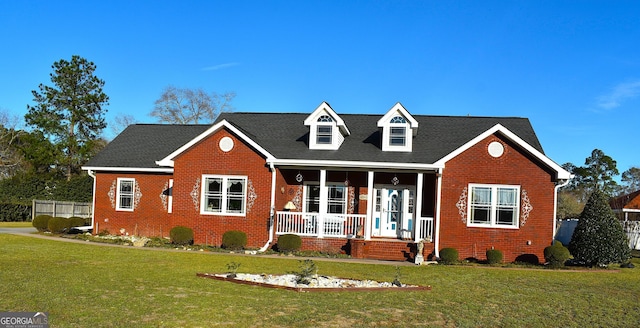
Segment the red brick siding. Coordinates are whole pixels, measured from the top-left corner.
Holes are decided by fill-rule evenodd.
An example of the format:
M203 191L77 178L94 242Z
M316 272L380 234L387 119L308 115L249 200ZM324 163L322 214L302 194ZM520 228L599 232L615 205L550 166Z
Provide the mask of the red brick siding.
M247 234L247 247L262 247L268 240L268 224L270 212L271 172L265 164L265 158L260 155L252 148L227 130L223 129L204 139L174 160L174 172L173 213L171 217L171 226L184 225L194 229L195 243L221 245L223 233L230 230L240 230ZM201 201L202 174L234 175L246 176L251 183L257 196L250 209L248 198L249 190L247 186L247 212L245 216L200 215L200 207L195 206L191 194L198 179L200 185L196 188L198 205ZM232 150L224 153L219 147L219 141L224 137L229 137L235 142Z
M504 261L514 261L519 255L532 254L544 262L543 249L551 243L553 235L554 184L553 173L543 167L506 138L495 135L489 137L447 162L443 172L442 189L440 240L440 248L451 247L458 249L461 258L473 257L479 259L486 259L485 251L493 247L504 252ZM520 185L522 190L527 192L533 208L525 224L516 229L481 228L467 227L466 221L462 219L456 206L463 190L470 183ZM505 147L505 153L499 158L492 158L486 150L492 141L501 141Z
M160 196L171 177L171 174L111 173L98 173L96 177L95 204L94 215L95 219L94 228L94 234L106 230L113 234L120 234L120 230L124 229L124 234L150 236L168 236L171 228L167 212L164 207ZM133 212L125 211L115 211L115 198L117 194L117 178L135 178L136 182L140 189L141 197L138 205ZM113 204L109 196L110 189L115 182Z

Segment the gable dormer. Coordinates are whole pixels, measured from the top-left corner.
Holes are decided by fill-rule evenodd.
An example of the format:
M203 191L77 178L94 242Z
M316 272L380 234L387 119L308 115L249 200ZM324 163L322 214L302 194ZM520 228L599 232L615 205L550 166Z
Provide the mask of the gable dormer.
M382 129L381 147L383 151L391 151L412 152L412 143L413 137L417 135L418 123L404 107L399 103L397 103L378 121L377 126Z
M315 109L304 121L305 126L309 126L309 149L324 150L338 150L344 139L344 137L350 135L350 132L343 121L330 106L327 102L323 102L320 106Z

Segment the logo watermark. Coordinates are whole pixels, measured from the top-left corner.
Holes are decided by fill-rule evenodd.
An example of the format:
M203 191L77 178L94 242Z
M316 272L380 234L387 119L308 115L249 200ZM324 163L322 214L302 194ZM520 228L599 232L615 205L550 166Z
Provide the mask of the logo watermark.
M48 317L48 313L44 312L0 312L0 328L49 328Z

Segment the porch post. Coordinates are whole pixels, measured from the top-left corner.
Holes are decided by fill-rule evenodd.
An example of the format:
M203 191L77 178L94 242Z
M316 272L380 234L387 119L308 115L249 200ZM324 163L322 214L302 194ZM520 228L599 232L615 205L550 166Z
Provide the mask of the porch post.
M420 172L417 174L416 193L416 202L414 212L414 219L413 230L414 240L416 243L420 241L420 231L419 227L421 222L423 190L423 177L424 173Z
M328 191L326 185L326 169L322 169L320 172L320 189L319 206L319 210L317 222L317 238L323 238L324 234L324 218L327 212L328 196Z
M373 211L373 207L375 202L374 183L374 171L368 171L367 182L367 214L366 212L364 235L365 240L370 240L371 238L372 219Z
M435 221L434 234L435 235L434 242L434 253L435 257L439 258L440 236L440 220L442 188L442 169L440 168L436 173L436 181L437 185L436 198Z

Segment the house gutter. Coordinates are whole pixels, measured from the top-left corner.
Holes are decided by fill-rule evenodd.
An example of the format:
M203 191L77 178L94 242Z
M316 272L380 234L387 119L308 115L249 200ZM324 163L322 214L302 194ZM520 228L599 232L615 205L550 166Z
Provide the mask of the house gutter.
M95 222L95 214L96 192L96 178L95 171L88 169L90 170L87 170L88 175L93 178L93 182L92 193L93 191L92 200L92 215L91 226L88 226L76 227L76 229L84 231L93 230L94 226L96 225Z
M554 188L554 201L553 222L553 230L552 237L553 235L552 242L556 239L555 238L557 230L557 212L558 202L557 204L558 198L558 192L559 188L561 188L567 186L570 181L574 176L575 175L569 175L571 176L567 179L561 184L556 185Z
M269 165L272 175L271 193L270 206L269 230L268 240L265 245L261 248L259 250L261 253L266 251L273 240L273 228L274 224L275 206L275 202L276 180L276 171L273 162L269 163Z

